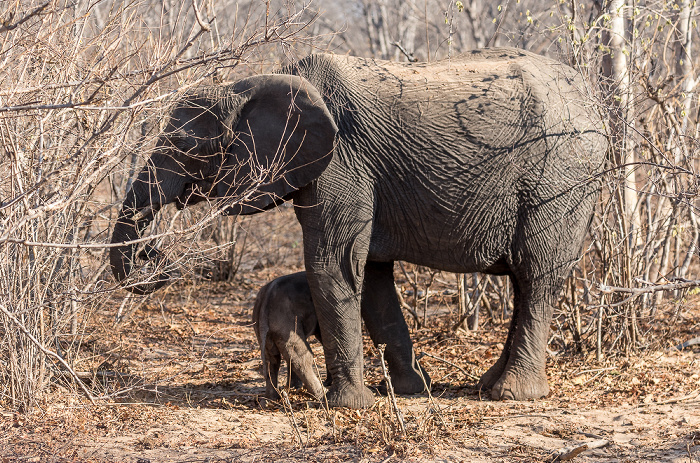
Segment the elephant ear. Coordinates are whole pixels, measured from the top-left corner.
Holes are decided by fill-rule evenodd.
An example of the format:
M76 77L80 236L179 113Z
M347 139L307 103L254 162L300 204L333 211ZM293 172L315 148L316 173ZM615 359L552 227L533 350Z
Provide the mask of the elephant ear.
M284 197L318 178L331 161L337 128L318 90L302 77L287 75L261 75L242 80L235 84L232 89L241 103L238 111L231 115L232 140L216 182L218 196L223 198L226 214L251 214L267 209L281 202Z

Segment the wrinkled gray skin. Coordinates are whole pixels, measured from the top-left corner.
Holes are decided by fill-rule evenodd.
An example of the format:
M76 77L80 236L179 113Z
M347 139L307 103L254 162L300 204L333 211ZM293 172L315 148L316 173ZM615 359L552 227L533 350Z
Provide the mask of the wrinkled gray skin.
M303 231L305 265L333 384L326 395L331 406L369 407L374 397L363 381L361 317L375 343L387 344L386 356L397 393L419 392L424 388L413 354L412 345L393 285L393 261L402 260L451 272L481 272L511 277L516 305L503 352L479 382L496 399L525 399L546 396L549 390L545 370L545 354L553 303L580 250L599 190L607 144L601 119L580 77L569 66L517 49L476 50L444 62L403 64L344 56L312 55L274 75L256 76L183 99L173 111L168 131L126 198L112 241L117 244L140 236L155 210L168 202L196 202L206 195L219 197L231 214L248 214L267 209L284 200L292 200ZM112 248L111 261L116 279L124 281L132 266L136 245ZM167 275L158 274L147 284L131 286L131 291L148 292L165 283ZM256 180L263 182L257 194L248 196L244 204L233 200Z
M314 363L313 354L307 340L311 336L317 336L320 340L320 330L305 272L279 277L261 288L256 298L253 311L252 321L260 346L263 370L266 386L265 398L278 400L278 376L282 357L286 360L289 367L290 384L296 386L299 381L318 399L322 399L324 391L321 383L314 371Z

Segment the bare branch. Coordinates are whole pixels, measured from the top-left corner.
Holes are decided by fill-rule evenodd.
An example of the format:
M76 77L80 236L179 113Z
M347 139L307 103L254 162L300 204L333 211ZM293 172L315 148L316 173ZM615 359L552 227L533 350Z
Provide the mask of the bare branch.
M23 17L15 23L0 24L0 33L8 32L18 27L26 22L30 19L36 16L41 14L52 2L50 0L36 8L28 14Z
M621 293L631 294L635 296L652 293L660 291L671 291L696 287L700 286L700 280L684 280L674 283L650 286L643 288L628 288L603 285L603 284L598 285L600 291L605 294L616 293L614 292Z
M28 331L24 324L13 315L4 305L0 304L0 311L13 322L18 329L43 353L47 356L55 359L61 364L79 386L91 402L91 403L95 404L95 398L83 383L78 375L66 361L58 354L48 349Z
M192 0L192 5L195 15L195 17L202 31L206 32L210 32L211 31L211 27L202 19L201 13L197 5L197 0Z

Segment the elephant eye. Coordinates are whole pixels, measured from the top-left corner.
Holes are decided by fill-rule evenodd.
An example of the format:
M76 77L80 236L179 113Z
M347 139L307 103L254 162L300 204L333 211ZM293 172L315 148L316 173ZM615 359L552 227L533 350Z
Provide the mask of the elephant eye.
M197 147L197 143L192 141L191 137L187 137L178 133L176 133L169 136L168 139L170 146L179 152L187 154L195 148Z

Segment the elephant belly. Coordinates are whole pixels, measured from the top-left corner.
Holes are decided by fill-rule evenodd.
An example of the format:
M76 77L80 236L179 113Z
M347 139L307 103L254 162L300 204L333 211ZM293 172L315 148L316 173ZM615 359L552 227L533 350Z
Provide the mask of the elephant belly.
M512 234L515 226L499 214L485 214L494 210L489 207L482 207L477 211L468 211L458 215L435 213L429 215L420 213L412 220L401 220L397 215L387 221L375 216L368 257L369 261L385 261L400 260L441 270L457 273L482 272L492 274L504 274L510 271Z

